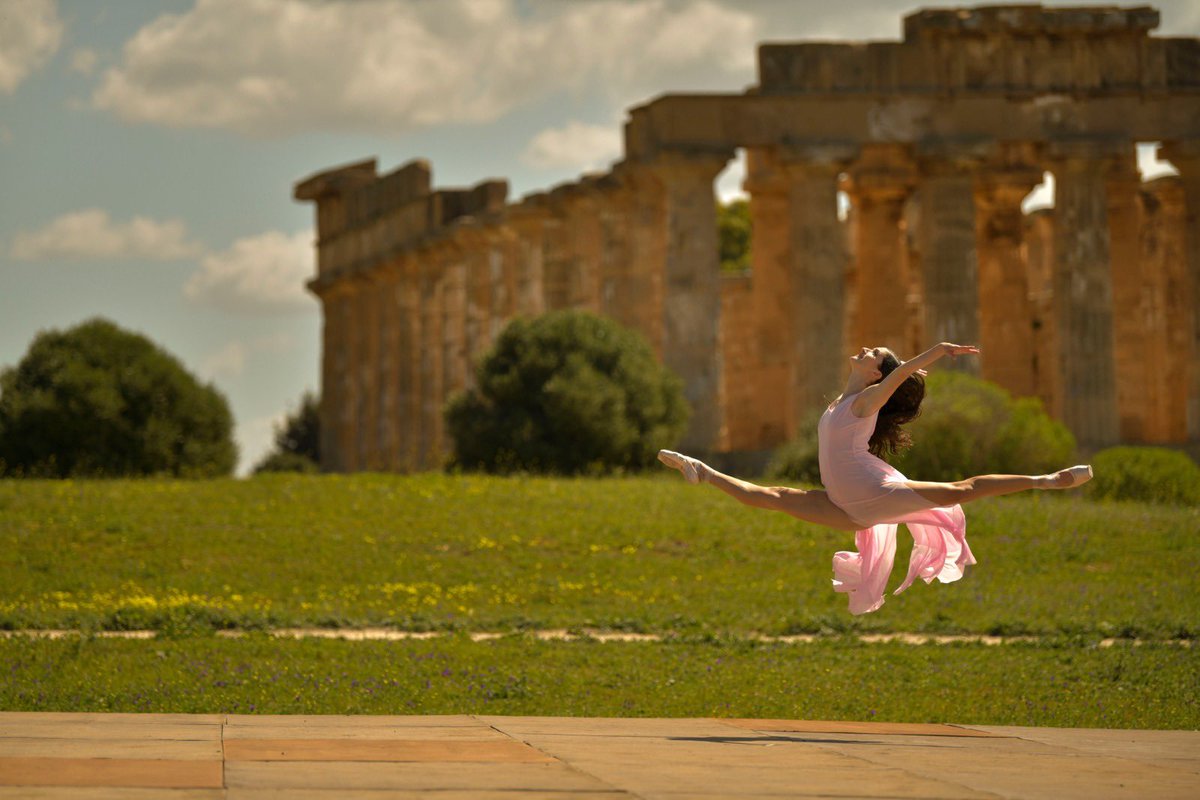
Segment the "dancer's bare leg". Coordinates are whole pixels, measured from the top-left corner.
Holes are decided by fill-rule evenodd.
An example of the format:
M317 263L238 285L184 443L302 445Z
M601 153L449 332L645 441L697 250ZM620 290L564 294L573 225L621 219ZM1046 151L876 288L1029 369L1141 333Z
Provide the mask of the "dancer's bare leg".
M743 504L757 508L780 511L802 520L837 529L854 531L859 527L849 519L843 511L830 500L824 491L808 491L786 487L765 487L721 473L700 461L671 451L660 451L659 459L666 465L680 470L690 482L711 484Z
M766 487L726 475L707 466L701 480L718 488L743 504L754 507L783 512L802 520L837 529L855 531L860 527L850 520L843 510L834 504L822 490L802 490L783 486Z
M961 504L988 497L1000 496L1033 489L1065 489L1080 485L1091 477L1090 472L1082 473L1083 467L1076 467L1049 475L1035 476L1007 475L984 475L948 483L909 481L905 484L926 500L943 505Z

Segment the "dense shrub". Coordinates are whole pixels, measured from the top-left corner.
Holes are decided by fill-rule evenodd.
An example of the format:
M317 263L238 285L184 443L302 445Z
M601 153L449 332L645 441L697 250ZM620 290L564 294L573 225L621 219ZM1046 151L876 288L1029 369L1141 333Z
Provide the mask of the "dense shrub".
M809 484L821 484L818 454L818 443L817 426L823 409L811 413L798 426L797 434L793 439L776 449L767 468L767 476Z
M1076 440L1065 426L1047 417L1038 400L1031 398L1014 399L1001 387L961 372L939 371L930 374L920 416L907 426L915 444L892 459L898 469L913 480L944 481L991 473L1044 474L1070 465ZM800 481L819 482L816 427L819 416L814 416L803 425L797 438L777 450L771 469L774 475Z
M744 199L737 199L725 204L719 205L717 209L719 253L721 271L734 272L743 272L750 269L750 255L752 228L748 201Z
M232 437L232 418L225 398L211 385L202 385L172 356L143 336L123 330L108 321L96 319L67 330L39 333L19 364L0 373L0 468L8 475L46 477L168 475L198 477L230 474L235 466L237 452Z
M253 470L253 474L288 472L311 474L319 472L319 465L311 458L302 454L277 450L269 453L256 464Z
M1107 449L1097 454L1092 461L1094 477L1086 488L1093 497L1167 504L1200 505L1200 467L1184 453L1161 448L1121 446Z
M314 473L319 470L320 458L320 426L318 398L310 392L305 392L297 409L287 415L282 425L276 427L274 433L274 448L252 469L255 474L263 472L291 472Z
M685 428L688 412L679 380L658 362L647 344L638 335L605 318L581 312L561 311L531 319L519 318L508 324L477 368L477 388L452 398L446 408L447 429L453 441L455 466L496 472L527 471L567 474L594 473L643 468L653 462L658 449L673 446Z

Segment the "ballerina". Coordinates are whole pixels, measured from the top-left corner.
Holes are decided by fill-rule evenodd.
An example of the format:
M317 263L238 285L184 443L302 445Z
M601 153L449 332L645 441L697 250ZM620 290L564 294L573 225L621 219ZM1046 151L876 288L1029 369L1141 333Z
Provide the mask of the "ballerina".
M669 450L659 451L659 461L682 472L688 482L713 484L746 505L783 511L803 520L831 527L856 531L857 552L838 552L833 557L834 590L848 595L850 612L857 615L877 610L884 602L884 589L894 561L897 524L906 524L915 541L907 575L894 594L904 591L916 580L950 582L962 578L966 566L976 563L966 540L962 503L1033 489L1064 489L1079 486L1092 477L1091 466L1080 465L1049 475L981 475L954 482L911 481L881 458L909 446L911 439L901 426L917 417L924 394L924 369L943 357L979 354L978 347L941 343L905 363L885 347L865 348L851 358L850 374L842 393L826 409L818 425L819 465L825 492L760 486L724 475L696 459Z

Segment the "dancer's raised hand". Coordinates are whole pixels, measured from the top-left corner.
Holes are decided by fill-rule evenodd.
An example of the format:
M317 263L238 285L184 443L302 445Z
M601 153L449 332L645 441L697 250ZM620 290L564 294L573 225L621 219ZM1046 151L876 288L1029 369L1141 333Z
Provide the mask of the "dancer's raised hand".
M947 342L938 344L938 348L942 350L942 355L949 355L951 358L966 354L979 354L980 350L977 346L971 345L960 345Z

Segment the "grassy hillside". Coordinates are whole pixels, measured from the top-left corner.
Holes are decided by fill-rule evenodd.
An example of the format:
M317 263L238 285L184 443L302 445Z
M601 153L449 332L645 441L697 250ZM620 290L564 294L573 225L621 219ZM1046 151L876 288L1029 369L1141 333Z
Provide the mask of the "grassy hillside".
M1092 503L1077 495L1032 493L968 506L968 535L979 562L958 584L916 585L870 616L852 617L830 586L830 559L835 550L852 548L852 536L739 505L712 488L690 486L670 476L603 480L430 476L273 477L242 481L0 482L0 627L203 630L223 627L392 625L417 629L518 630L531 627L597 627L639 631L734 635L850 630L1193 637L1199 631L1200 509ZM901 580L909 542L903 532L892 586Z

